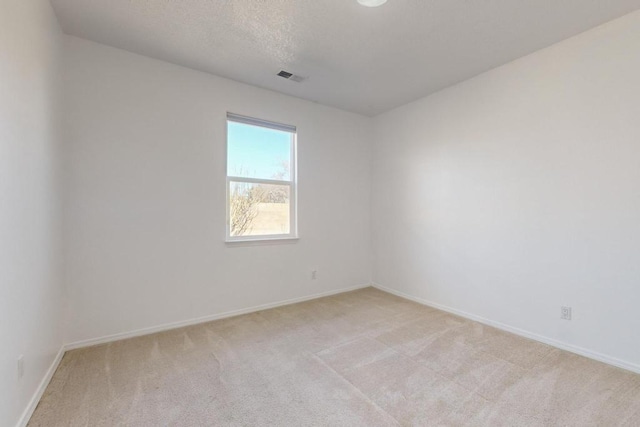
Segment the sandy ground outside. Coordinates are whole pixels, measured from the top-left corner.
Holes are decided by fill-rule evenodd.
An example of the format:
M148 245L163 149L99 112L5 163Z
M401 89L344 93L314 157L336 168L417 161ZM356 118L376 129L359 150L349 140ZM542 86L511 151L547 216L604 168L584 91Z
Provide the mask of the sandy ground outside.
M245 235L260 235L283 234L289 234L289 203L260 203L258 206L258 213L255 219L254 219L251 227Z

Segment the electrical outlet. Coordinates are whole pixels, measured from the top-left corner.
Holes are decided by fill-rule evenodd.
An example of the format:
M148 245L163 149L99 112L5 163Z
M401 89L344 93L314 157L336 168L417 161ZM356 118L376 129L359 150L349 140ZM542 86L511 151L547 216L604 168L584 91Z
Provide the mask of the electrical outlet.
M17 368L18 378L22 378L24 374L24 357L23 355L19 355L17 361Z
M312 280L316 280L317 278L317 270L312 270L311 273L311 278Z
M572 316L572 308L563 306L562 308L561 306L561 319L567 320L571 320Z

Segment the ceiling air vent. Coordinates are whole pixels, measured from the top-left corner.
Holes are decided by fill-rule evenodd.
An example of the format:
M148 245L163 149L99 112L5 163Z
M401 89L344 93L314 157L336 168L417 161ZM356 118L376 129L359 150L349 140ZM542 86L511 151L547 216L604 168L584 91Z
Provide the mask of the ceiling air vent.
M282 70L277 74L277 75L284 78L288 79L292 77L293 75L292 73Z
M277 73L277 75L286 79L289 80L297 82L302 82L305 78L286 71L285 70L281 70L281 71Z

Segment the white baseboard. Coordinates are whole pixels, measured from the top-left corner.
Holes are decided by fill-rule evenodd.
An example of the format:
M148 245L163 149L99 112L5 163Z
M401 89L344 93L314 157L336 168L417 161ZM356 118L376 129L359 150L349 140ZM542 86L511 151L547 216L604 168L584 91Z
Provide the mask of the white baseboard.
M65 352L65 348L63 345L59 350L42 380L38 386L27 406L18 421L17 427L25 427L28 423L37 406L62 359Z
M372 283L373 287L385 292L431 307L490 326L561 349L598 361L624 369L636 373L640 373L640 365L626 361L557 340L540 335L529 331L514 327L473 314L437 303L403 293L399 291L385 287L376 283Z
M314 294L306 296L251 307L243 309L236 310L175 322L160 325L101 337L73 342L65 345L64 348L67 351L116 341L160 332L198 324L268 309L297 303L365 288L371 286L371 284L358 285L358 286Z

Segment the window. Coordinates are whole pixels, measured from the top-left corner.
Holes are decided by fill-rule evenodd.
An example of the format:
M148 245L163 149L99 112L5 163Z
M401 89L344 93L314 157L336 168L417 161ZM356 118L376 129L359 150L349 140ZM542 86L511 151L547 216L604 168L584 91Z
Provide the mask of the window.
M227 241L235 241L297 238L296 212L296 127L227 113Z

